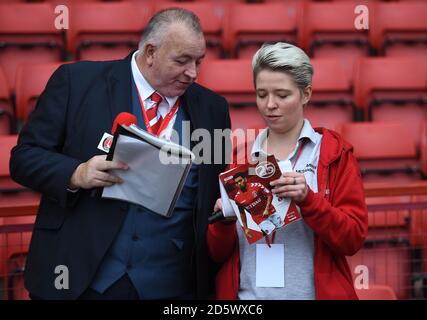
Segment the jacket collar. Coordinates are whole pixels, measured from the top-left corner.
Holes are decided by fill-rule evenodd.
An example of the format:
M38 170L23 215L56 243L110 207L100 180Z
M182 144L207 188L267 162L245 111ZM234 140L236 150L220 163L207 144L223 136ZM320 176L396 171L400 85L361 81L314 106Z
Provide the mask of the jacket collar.
M196 89L197 84L192 84L185 92L182 97L182 106L188 115L190 119L192 130L196 129L201 128L202 124L201 122L203 118L202 115L202 107L199 101L199 96Z
M111 116L113 121L120 112L125 112L132 113L132 103L131 99L132 95L132 88L131 83L132 79L131 70L131 59L133 52L124 59L112 64L107 76L107 82L110 105L109 104Z

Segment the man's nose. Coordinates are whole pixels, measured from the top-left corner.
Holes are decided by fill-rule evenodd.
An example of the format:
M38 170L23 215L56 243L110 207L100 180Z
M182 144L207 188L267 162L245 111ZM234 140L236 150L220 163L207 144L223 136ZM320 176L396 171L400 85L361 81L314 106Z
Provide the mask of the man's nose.
M190 80L195 80L197 77L197 73L198 69L196 65L196 62L192 62L185 71L185 75L190 78L192 79Z

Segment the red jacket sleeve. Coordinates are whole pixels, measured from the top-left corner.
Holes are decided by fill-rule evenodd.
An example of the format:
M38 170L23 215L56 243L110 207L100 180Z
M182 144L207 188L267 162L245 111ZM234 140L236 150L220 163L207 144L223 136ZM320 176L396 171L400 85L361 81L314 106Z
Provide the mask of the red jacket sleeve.
M343 152L340 160L337 166L335 178L330 184L331 192L331 203L320 193L314 193L310 188L306 197L299 205L304 217L304 221L309 225L318 237L322 240L335 252L342 255L354 255L362 246L367 233L368 223L367 207L365 201L363 185L359 169L355 159L351 152Z
M212 259L217 263L221 264L228 260L232 255L237 244L238 239L237 237L236 222L228 224L218 222L208 226L207 237L207 244L209 253ZM248 155L247 151L252 146L244 144L232 149L232 163L225 169L228 170L234 168L238 165L248 161Z
M208 226L207 238L207 242L209 253L212 259L217 263L223 263L231 257L235 248L237 239L236 223L225 224L220 222L212 224Z

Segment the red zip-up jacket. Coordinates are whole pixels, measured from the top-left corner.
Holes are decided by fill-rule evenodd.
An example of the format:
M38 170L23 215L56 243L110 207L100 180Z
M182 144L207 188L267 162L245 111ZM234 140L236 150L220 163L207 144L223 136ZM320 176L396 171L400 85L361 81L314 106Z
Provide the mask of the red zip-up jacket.
M314 233L314 278L316 299L358 299L353 284L352 274L345 257L355 254L362 246L367 233L368 225L368 219L363 187L360 171L352 152L352 146L343 140L338 133L324 128L317 128L316 131L323 135L320 151L320 156L317 170L318 193L314 193L309 187L307 197L299 204L304 220ZM207 236L209 252L214 261L222 265L216 276L216 299L236 299L239 287L240 269L238 240L235 223L225 224L219 222L209 226Z

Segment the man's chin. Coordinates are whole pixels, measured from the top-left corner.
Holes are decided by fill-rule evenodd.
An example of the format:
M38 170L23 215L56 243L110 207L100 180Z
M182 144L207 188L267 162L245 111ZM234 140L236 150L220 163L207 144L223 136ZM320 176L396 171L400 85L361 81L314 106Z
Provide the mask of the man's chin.
M166 96L170 97L174 97L181 96L184 94L188 87L188 86L184 88L175 89L170 91Z

